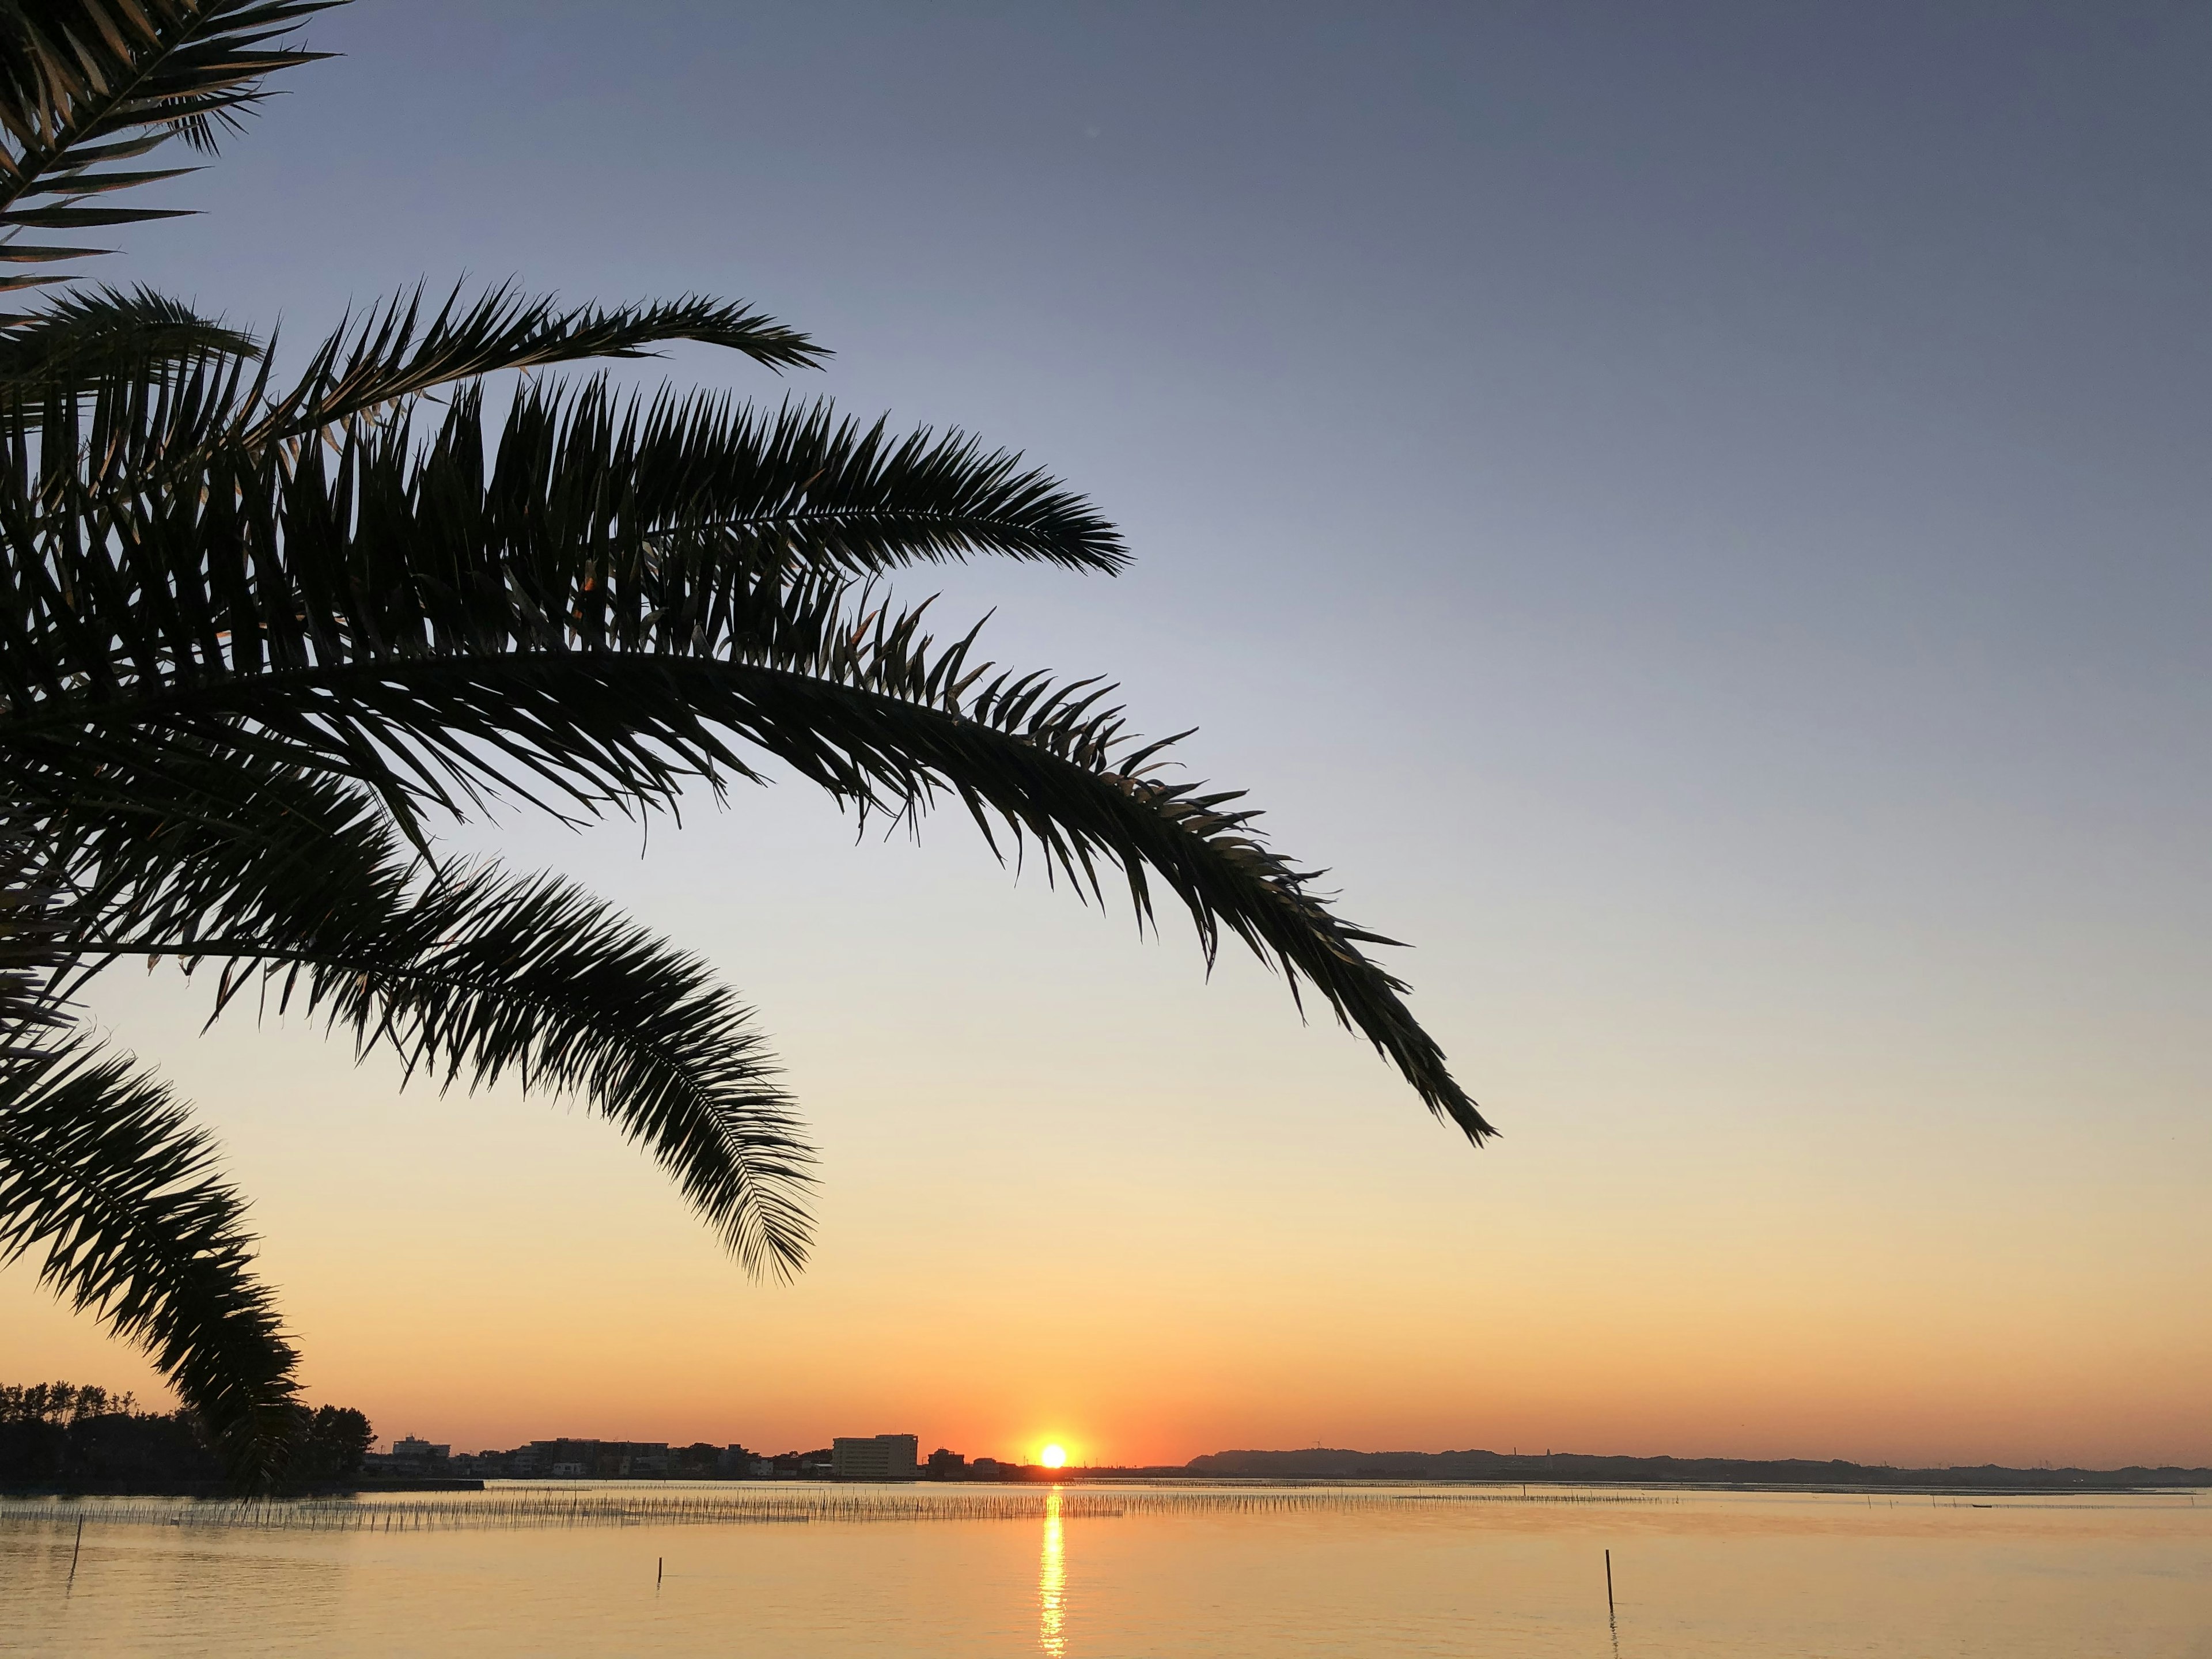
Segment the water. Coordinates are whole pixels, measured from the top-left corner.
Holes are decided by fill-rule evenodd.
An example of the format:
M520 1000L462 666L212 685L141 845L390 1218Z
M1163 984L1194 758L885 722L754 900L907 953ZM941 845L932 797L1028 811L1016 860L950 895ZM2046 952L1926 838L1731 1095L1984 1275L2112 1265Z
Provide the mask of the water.
M1575 1656L1581 1659L1805 1656L2212 1659L2212 1493L2082 1498L1607 1492L1424 1488L604 1486L499 1485L485 1493L250 1508L131 1499L0 1504L0 1651L54 1655L721 1655L1100 1656ZM1608 1620L1603 1558L1611 1550L1616 1607Z

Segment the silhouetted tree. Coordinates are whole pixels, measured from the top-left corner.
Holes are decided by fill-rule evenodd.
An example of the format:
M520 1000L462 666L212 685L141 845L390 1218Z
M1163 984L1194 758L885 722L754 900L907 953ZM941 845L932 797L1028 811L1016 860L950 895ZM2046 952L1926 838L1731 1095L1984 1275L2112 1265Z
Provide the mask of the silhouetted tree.
M325 1405L304 1421L301 1449L295 1454L289 1476L296 1483L305 1485L341 1484L359 1477L365 1456L375 1438L369 1419L359 1410Z
M609 308L564 307L509 289L436 304L404 294L341 326L284 376L263 342L149 290L102 288L51 301L0 325L0 1261L38 1249L46 1284L149 1351L246 1488L280 1481L298 1443L295 1353L253 1266L242 1200L215 1173L213 1146L166 1089L69 1024L68 997L110 962L169 957L212 974L218 1011L252 987L449 1084L499 1080L580 1093L656 1155L748 1269L789 1273L805 1261L811 1155L748 1012L704 968L564 881L450 860L434 842L439 819L502 796L580 815L672 807L688 782L720 795L777 763L858 813L910 819L949 795L1003 851L1024 850L1095 898L1116 872L1142 918L1162 883L1189 911L1210 959L1224 929L1304 984L1397 1066L1430 1108L1478 1142L1492 1131L1365 948L1385 941L1333 915L1303 872L1263 844L1237 795L1164 778L1165 744L1129 734L1106 686L994 668L969 630L940 641L878 585L901 567L991 556L1110 574L1127 558L1115 530L1057 481L961 434L895 435L804 401L775 406L540 377L488 399L486 376L701 341L780 373L819 363L820 346L742 305L702 298ZM169 139L210 151L277 74L317 56L289 43L313 0L0 0L0 288L34 289L87 253L80 233L158 215L117 201L179 171L138 165Z
M205 1424L189 1408L169 1413L139 1413L132 1394L112 1395L100 1387L55 1383L0 1386L0 1486L90 1492L201 1490L222 1479L223 1470ZM343 1484L357 1478L374 1435L369 1422L359 1410L325 1406L313 1411L295 1407L289 1427L285 1485L301 1487Z

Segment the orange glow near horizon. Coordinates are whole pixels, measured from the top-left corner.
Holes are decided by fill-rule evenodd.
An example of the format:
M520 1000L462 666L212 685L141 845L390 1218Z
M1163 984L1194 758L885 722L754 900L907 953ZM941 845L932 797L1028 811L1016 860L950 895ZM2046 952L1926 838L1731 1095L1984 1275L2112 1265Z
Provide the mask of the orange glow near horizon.
M307 1400L362 1409L387 1443L409 1433L473 1451L561 1435L799 1451L894 1427L956 1451L1073 1467L1180 1465L1198 1454L1326 1445L1373 1451L1523 1449L1932 1464L2212 1465L2202 1383L2212 1360L2200 1265L2211 1255L2212 1121L2138 1101L2142 1133L2124 1145L2095 1114L2045 1113L2032 1136L1996 1133L2024 1091L2098 1097L2079 1072L1984 1077L1938 1091L1893 1047L1834 1058L1817 1112L1771 1110L1797 1060L1711 1060L1632 1118L1607 1103L1654 1095L1644 1040L1522 1055L1522 1088L1547 1093L1479 1157L1448 1145L1357 1047L1282 1021L1279 988L1228 975L1200 1003L1164 953L1133 958L1159 981L1113 985L1118 1025L1148 1032L1142 1076L1074 1026L1046 1038L974 1024L969 994L908 1008L911 1028L962 1036L919 1094L901 1045L857 1042L843 1003L811 1013L805 975L781 954L780 1042L804 1080L826 1161L810 1267L791 1285L750 1280L617 1127L501 1088L470 1097L409 1086L382 1050L359 1066L309 1024L226 1020L203 1036L204 988L128 975L96 983L98 1022L192 1101L252 1206L260 1267L301 1348ZM0 1272L0 1383L60 1379L164 1396L144 1357L51 1295L28 1259ZM2185 1103L2185 1078L2147 1072L2131 1085ZM1082 1310L1040 1338L1038 1309ZM1326 1227L1302 1222L1322 1191L1334 1206Z

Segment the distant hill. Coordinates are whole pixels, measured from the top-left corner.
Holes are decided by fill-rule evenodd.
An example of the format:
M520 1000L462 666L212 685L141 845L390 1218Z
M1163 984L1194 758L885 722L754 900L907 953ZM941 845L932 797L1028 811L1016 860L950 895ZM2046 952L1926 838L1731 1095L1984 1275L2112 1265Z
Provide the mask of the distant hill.
M2108 1470L2010 1468L1994 1465L1913 1469L1832 1461L1609 1456L1562 1453L1515 1455L1483 1450L1377 1453L1317 1449L1290 1451L1237 1450L1200 1455L1183 1467L1187 1474L1215 1477L1347 1480L1522 1481L1960 1490L2111 1491L2141 1487L2212 1486L2212 1469L2133 1467Z

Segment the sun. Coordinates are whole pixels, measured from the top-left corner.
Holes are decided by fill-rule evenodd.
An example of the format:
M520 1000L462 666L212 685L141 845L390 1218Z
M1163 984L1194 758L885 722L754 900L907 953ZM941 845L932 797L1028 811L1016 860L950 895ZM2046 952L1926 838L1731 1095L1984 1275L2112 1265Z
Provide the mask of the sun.
M1045 1468L1055 1469L1062 1468L1067 1460L1065 1449L1057 1443L1045 1445L1040 1455L1040 1462Z

